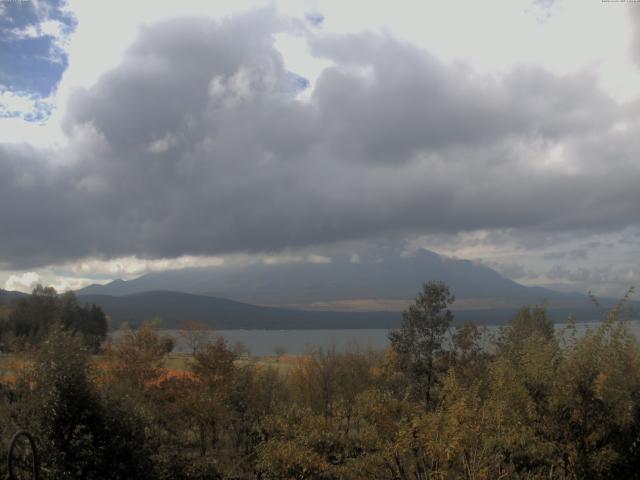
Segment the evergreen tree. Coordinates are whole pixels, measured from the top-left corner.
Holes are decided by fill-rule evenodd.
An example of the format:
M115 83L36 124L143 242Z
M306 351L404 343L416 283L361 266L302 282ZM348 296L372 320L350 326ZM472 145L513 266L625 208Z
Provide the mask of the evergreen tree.
M453 316L448 307L455 299L444 282L432 282L424 283L423 289L416 299L413 305L403 312L403 323L400 329L389 332L389 337L393 349L397 352L400 368L405 371L412 380L415 393L420 396L424 404L425 408L429 409L432 399L432 389L436 379L436 357L441 351L445 335L452 322Z

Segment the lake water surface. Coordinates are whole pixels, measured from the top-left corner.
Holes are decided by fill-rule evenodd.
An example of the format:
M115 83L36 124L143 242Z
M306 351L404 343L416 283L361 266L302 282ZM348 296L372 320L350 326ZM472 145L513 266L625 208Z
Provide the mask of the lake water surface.
M388 345L388 329L346 329L342 330L216 330L209 333L212 338L221 334L232 348L239 341L247 348L252 355L272 355L278 348L289 354L299 355L307 352L309 348L316 347L328 348L333 347L340 351L351 348L382 350ZM176 346L174 351L180 353L189 353L189 346L181 332L176 330L163 330L163 334L170 335L176 339ZM487 326L484 335L484 342L489 344L492 336L499 334L500 326ZM577 332L580 334L599 325L598 322L577 324ZM640 320L628 321L630 330L640 339ZM556 324L556 332L562 332L567 324Z

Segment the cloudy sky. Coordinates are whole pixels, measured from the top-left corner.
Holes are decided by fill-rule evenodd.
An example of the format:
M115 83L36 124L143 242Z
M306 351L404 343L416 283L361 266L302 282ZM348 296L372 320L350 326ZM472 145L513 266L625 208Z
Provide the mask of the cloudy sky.
M604 0L370 1L127 1L104 2L0 0L0 287L25 291L39 281L64 289L171 268L239 262L330 261L332 255L351 253L381 240L401 244L408 254L421 247L487 264L521 283L618 295L640 281L640 2Z

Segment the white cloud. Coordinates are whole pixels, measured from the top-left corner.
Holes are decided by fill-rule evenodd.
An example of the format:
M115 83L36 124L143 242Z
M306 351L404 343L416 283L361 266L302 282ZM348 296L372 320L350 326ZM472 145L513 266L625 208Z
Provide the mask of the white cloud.
M309 263L318 264L328 264L332 262L332 260L330 257L314 254L310 255L309 255L307 260Z
M150 142L147 147L147 152L154 154L160 154L165 153L172 147L177 143L176 139L172 134L168 134L163 137L154 141Z
M536 65L558 74L568 74L585 69L593 70L610 94L626 100L640 96L640 71L633 66L628 49L633 37L633 27L626 6L579 0L559 0L547 3L541 8L540 3L529 0L493 0L489 2L418 2L411 0L400 0L393 2L350 2L348 9L340 0L330 0L321 3L320 12L324 15L323 32L351 33L366 30L378 30L387 31L429 51L445 62L464 62L481 71L499 75L516 65Z
M334 64L331 60L319 58L312 55L306 34L299 33L295 34L288 32L281 32L275 36L275 47L282 53L286 68L291 71L305 78L309 81L309 87L303 90L299 94L300 100L309 100L315 87L315 83L322 72L328 67Z
M15 275L11 275L5 283L5 290L14 291L18 291L23 292L30 293L37 284L41 283L41 278L39 274L35 272L26 272L26 273Z
M0 93L0 114L5 115L14 114L12 115L22 116L23 112L29 112L35 109L38 98L31 94L22 94L7 90L2 90Z
M73 276L57 273L47 268L43 268L40 272L27 272L10 274L4 284L4 290L17 291L29 293L39 284L46 286L55 288L57 292L64 292L70 290L75 290L84 287L93 283L105 283L109 280L78 276ZM3 276L0 270L0 279Z
M105 282L97 282L91 279L84 278L68 277L57 276L52 278L48 285L49 286L53 287L56 291L60 293L72 290L77 290L84 287L94 283L107 283Z
M142 259L134 256L117 258L109 260L103 260L90 258L51 267L56 270L82 276L90 275L107 277L108 278L117 278L130 279L150 272L195 267L213 267L225 264L225 260L220 257L206 257L184 256L173 259Z

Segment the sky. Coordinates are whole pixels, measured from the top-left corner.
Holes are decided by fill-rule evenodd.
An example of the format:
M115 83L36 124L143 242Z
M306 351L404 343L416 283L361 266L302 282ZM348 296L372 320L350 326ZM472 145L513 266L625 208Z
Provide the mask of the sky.
M394 242L410 255L420 248L483 263L524 284L618 296L640 278L640 2L584 0L393 1L161 1L111 2L0 0L0 288L27 291L40 281L62 290L174 268L235 263L328 262L335 255L354 254L380 242Z

